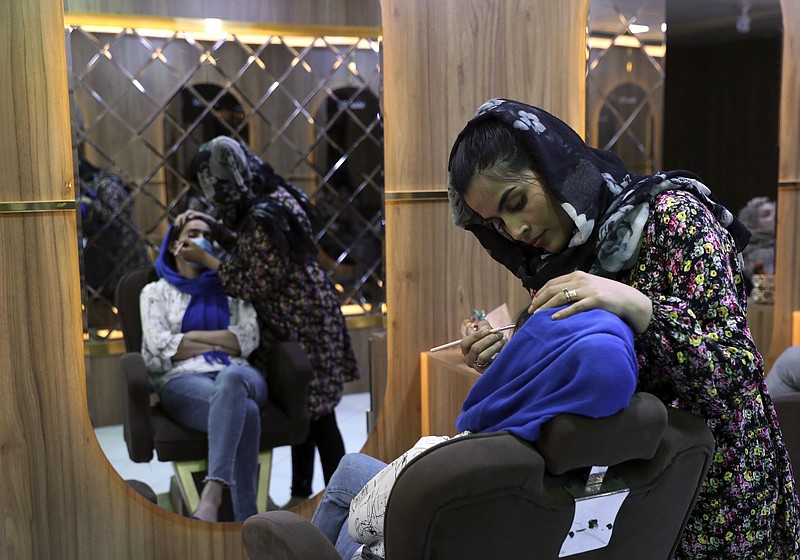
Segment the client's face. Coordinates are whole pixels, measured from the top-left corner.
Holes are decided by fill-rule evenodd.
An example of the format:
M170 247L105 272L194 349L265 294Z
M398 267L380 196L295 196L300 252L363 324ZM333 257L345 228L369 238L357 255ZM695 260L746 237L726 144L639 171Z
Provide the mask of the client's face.
M512 182L498 182L479 175L473 179L464 197L465 202L484 219L497 225L516 241L545 250L549 253L557 253L566 248L575 225L566 212L552 196L540 177L532 171L527 171L521 180Z
M192 239L192 240L204 237L209 240L211 240L211 230L208 224L202 220L194 219L196 220L189 220L184 226L177 241L182 242L188 239Z

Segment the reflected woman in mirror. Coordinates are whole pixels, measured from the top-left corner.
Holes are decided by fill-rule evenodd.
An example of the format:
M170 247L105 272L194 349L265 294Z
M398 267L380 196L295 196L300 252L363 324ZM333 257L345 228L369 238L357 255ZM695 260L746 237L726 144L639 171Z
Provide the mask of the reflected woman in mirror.
M312 236L311 216L313 208L304 193L278 175L245 144L222 135L201 146L194 160L190 177L195 177L208 200L218 208L222 219L215 226L227 255L221 260L193 247L184 247L180 254L188 260L194 260L217 272L227 294L252 302L257 312L261 336L261 349L253 355L253 364L267 375L271 366L264 358L272 342L289 340L301 342L314 370L307 401L311 418L309 436L303 444L292 446L292 500L283 507L291 507L311 495L315 448L319 451L325 483L329 480L345 451L343 440L336 421L335 407L341 400L345 383L358 378L357 364L336 291L317 259L317 249ZM176 224L205 214L188 210L176 218Z
M685 530L676 557L750 560L757 558L781 559L798 558L800 539L796 487L774 407L764 384L764 363L753 342L746 318L747 302L739 256L750 236L739 220L718 203L697 176L687 171L672 171L637 177L615 153L589 147L567 124L537 107L506 99L493 99L481 106L456 139L449 160L449 194L454 224L472 232L492 257L514 273L533 295L529 313L552 312L554 322L598 308L615 313L632 328L639 369L638 390L652 393L665 403L705 419L715 438L716 454ZM461 346L466 363L483 372L504 343L484 329Z
M203 220L193 219L171 228L164 240L155 267L160 279L145 286L140 296L143 337L142 353L165 413L182 425L208 433L208 472L199 504L192 517L205 521L217 521L224 487L230 487L235 520L242 521L257 512L258 455L261 432L260 410L267 402L267 384L263 376L246 359L258 346L259 334L255 310L250 304L226 296L216 272L182 257L180 249L189 246L212 255L211 227Z
M739 212L738 217L751 233L750 241L742 253L744 261L744 274L749 293L753 283L753 276L760 274L774 274L775 247L776 241L776 203L767 197L762 196L751 198Z

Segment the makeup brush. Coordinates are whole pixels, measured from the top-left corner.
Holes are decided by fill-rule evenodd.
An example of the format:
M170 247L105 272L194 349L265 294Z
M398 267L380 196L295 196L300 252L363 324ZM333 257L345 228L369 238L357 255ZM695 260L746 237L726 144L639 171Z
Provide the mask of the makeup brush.
M453 347L459 345L463 339L463 338L438 346L434 347L428 351L433 352ZM516 324L510 324L492 329L488 333L491 334L496 333L514 328Z

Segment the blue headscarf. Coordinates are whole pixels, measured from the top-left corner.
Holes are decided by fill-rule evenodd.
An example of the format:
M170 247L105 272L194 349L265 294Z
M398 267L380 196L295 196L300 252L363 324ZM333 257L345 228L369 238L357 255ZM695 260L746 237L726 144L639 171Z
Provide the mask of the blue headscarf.
M538 440L543 423L560 414L568 413L597 418L612 415L627 406L636 386L638 374L638 364L633 345L633 331L624 321L612 313L597 308L554 321L550 316L560 308L542 309L531 316L512 338L471 390L463 404L463 411L457 419L456 426L459 431L484 432L508 431L528 441Z
M171 225L162 243L159 255L155 263L155 268L158 276L164 279L179 290L192 296L183 318L181 329L183 333L195 330L218 330L227 329L230 323L230 313L228 300L218 276L215 271L208 269L203 270L197 278L192 279L184 277L175 270L165 261L164 257L169 250L169 239L173 226ZM230 362L225 353L218 351L212 351L203 354L209 363L219 362L229 366Z

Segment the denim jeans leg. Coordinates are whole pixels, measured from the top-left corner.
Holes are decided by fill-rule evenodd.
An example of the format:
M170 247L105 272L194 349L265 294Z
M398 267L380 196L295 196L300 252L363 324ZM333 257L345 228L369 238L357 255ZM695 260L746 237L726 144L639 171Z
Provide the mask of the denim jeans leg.
M215 373L208 373L186 374L175 377L168 381L159 393L160 406L170 418L182 425L200 431L207 432L208 428L209 408L209 399L215 384Z
M344 523L336 542L335 547L337 551L343 560L351 560L362 544L357 542L349 535L347 523Z
M356 544L347 534L346 523L349 512L350 503L358 493L386 464L367 455L356 453L345 454L341 460L338 467L332 476L327 486L323 497L311 521L337 548L341 554L343 548L348 548L348 544ZM346 543L347 538L351 543Z
M260 410L266 404L268 391L265 379L256 369L248 366L235 365L227 367L217 374L214 389L211 395L208 426L209 440L209 459L208 478L230 482L235 521L242 521L257 513L256 497L257 493L258 457L261 431Z

